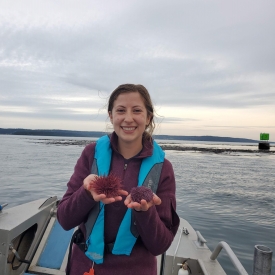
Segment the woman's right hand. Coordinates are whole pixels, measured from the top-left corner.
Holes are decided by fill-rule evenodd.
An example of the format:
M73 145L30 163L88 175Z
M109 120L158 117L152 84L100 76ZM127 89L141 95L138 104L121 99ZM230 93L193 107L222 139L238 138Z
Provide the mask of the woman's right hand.
M89 192L95 201L100 201L105 204L109 204L114 202L117 201L121 201L122 199L122 195L128 196L128 192L124 190L120 190L120 192L121 196L111 197L112 198L107 198L105 194L98 194L93 190L92 185L91 183L96 179L97 175L94 174L90 174L84 179L83 184L84 189L88 191L86 192Z

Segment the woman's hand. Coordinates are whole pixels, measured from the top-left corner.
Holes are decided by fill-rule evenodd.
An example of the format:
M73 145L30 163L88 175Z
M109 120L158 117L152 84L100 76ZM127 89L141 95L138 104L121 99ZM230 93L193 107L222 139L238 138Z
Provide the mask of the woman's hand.
M147 211L151 206L156 205L160 205L161 203L161 199L155 194L154 193L153 198L150 202L148 202L142 198L141 203L135 202L132 200L131 195L128 195L125 200L124 202L127 207L133 209L137 211Z
M98 175L92 174L91 174L85 178L83 182L83 186L91 195L95 201L100 201L105 204L109 204L112 203L116 201L121 201L122 199L121 195L122 196L123 195L127 196L128 194L128 192L124 190L119 190L119 192L121 196L111 197L113 198L107 198L105 194L98 194L93 190L92 185L91 183L94 181L97 176Z

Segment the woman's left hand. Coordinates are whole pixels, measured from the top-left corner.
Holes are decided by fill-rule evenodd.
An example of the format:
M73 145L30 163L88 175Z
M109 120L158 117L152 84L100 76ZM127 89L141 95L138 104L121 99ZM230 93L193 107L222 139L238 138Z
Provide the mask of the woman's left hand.
M151 206L156 205L160 205L161 203L161 199L155 194L154 193L153 198L150 202L148 202L142 198L141 203L135 202L132 200L131 195L128 195L125 200L124 203L127 207L133 209L137 211L147 211Z

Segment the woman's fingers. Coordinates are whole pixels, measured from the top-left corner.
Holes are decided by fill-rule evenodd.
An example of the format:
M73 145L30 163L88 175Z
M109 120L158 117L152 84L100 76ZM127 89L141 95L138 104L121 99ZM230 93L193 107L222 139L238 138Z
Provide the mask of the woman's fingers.
M93 192L91 192L95 201L104 201L102 200L106 199L106 195L104 194L97 194Z
M86 190L90 191L91 189L91 184L93 180L98 176L94 174L91 174L87 176L83 181L83 185Z
M136 202L131 202L128 206L128 207L133 209L137 211L146 211L154 204L149 203L151 202L147 203L147 201L142 199L140 203Z
M124 203L127 207L132 201L131 198L131 195L128 195L125 200Z
M119 194L121 195L128 196L128 192L124 190L120 189L122 190L119 190Z
M155 193L153 196L153 201L155 205L160 205L161 204L161 200Z
M153 199L149 202L145 201L147 200L142 199L140 203L132 201L131 196L132 195L128 195L125 200L124 202L127 207L133 209L135 209L137 211L147 211L151 206L155 205L159 205L161 204L161 200L158 196L154 194Z
M109 198L107 198L105 194L96 194L95 192L91 192L93 193L93 197L95 201L100 201L105 204L109 204L114 202L116 201L120 201L122 200L122 196L117 196ZM128 195L128 192L123 190L120 190L119 194L120 193L122 195Z
M100 200L103 202L101 203L108 204L112 203L116 201L115 198L107 198Z

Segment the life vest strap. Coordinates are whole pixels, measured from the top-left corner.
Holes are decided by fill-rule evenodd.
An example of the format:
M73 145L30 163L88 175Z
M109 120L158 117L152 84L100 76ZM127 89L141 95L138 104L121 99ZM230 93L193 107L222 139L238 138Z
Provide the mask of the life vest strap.
M86 242L84 238L84 235L80 228L78 228L74 233L71 241L78 246L78 247L82 252L86 252L87 250L87 246ZM114 246L114 242L112 243L105 244L105 251L111 253L112 253L113 248Z

